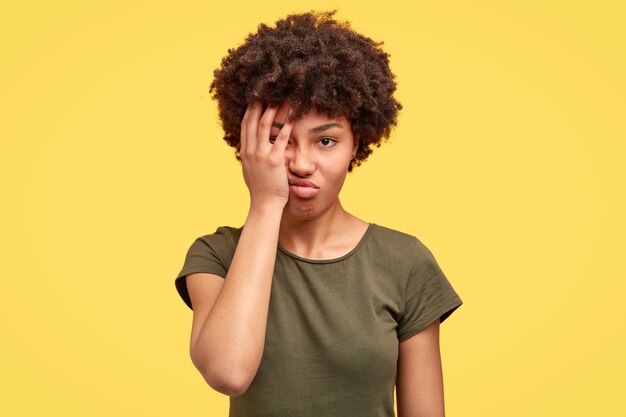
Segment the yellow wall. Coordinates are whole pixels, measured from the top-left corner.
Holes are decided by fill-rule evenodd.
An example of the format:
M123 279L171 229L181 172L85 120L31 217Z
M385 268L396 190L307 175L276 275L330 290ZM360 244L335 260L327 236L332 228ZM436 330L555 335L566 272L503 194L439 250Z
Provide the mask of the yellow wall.
M207 94L212 72L228 49L235 46L262 21L270 24L292 11L339 7L338 18L351 20L354 28L385 44L398 79L398 98L404 106L393 138L348 177L342 196L343 206L361 218L417 235L431 249L465 303L441 326L447 416L613 416L626 414L623 379L626 372L626 314L622 308L626 286L626 182L624 10L621 2L526 1L372 2L319 0L296 2L100 2L15 2L1 7L0 22L2 64L0 68L0 297L2 399L0 414L8 416L227 416L228 398L209 389L187 355L192 314L175 292L173 281L191 241L221 225L241 226L247 212L248 194L231 150L222 141L214 103Z

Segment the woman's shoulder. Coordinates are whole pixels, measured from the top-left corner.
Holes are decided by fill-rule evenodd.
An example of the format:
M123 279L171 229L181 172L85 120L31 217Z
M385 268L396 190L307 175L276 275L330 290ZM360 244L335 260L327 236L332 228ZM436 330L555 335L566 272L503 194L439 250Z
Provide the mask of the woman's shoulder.
M402 231L373 223L372 237L375 244L386 247L388 251L406 255L427 257L430 252L426 246L416 235L406 231Z
M210 246L218 246L235 249L244 226L236 227L224 225L217 227L215 231L211 233L205 234L196 239Z
M375 238L384 240L390 244L397 244L402 245L413 244L417 237L409 233L374 223L372 223L373 228L372 233Z
M225 226L219 226L213 234L218 234L233 238L239 238L243 229L243 226L238 227L223 225Z

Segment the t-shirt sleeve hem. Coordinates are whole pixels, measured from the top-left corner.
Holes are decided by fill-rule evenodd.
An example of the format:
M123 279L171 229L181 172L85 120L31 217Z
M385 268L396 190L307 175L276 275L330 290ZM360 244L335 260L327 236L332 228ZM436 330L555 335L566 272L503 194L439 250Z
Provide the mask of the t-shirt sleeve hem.
M201 272L210 273L221 277L225 279L225 275L223 271L218 271L212 268L204 266L191 266L183 269L178 275L175 280L175 286L179 295L188 307L193 310L190 296L188 290L186 282L186 276L192 273L196 273Z
M439 318L442 323L459 307L464 303L458 295L454 295L445 302L433 309L427 314L424 315L422 320L419 321L409 328L404 330L402 334L398 334L398 341L401 342L411 337L427 327Z

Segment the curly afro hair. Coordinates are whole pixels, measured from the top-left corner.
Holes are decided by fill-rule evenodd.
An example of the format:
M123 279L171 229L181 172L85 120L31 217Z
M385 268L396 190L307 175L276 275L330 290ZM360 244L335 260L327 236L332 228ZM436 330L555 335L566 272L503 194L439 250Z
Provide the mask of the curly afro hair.
M210 86L211 97L217 100L219 115L225 133L224 140L236 149L235 156L240 161L239 149L241 121L248 105L258 100L275 107L288 99L293 107L295 120L301 118L313 107L320 113L332 117L346 117L352 125L353 134L359 143L355 158L351 161L348 171L361 164L383 140L387 140L393 127L397 126L397 115L402 106L392 95L396 88L395 76L389 68L389 54L380 49L384 42L377 42L354 31L348 22L340 22L332 18L337 10L326 12L310 12L290 15L276 22L275 29L261 23L256 34L249 33L243 44L235 49L230 49L221 62L221 66L214 71L214 79Z

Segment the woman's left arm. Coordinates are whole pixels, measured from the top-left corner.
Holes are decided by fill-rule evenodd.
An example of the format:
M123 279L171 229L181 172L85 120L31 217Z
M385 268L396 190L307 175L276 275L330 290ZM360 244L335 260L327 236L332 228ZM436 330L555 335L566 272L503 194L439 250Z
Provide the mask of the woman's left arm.
M399 343L399 351L396 390L398 417L445 417L444 404L442 367L440 352L439 335L440 322L438 318L430 325L411 337Z

